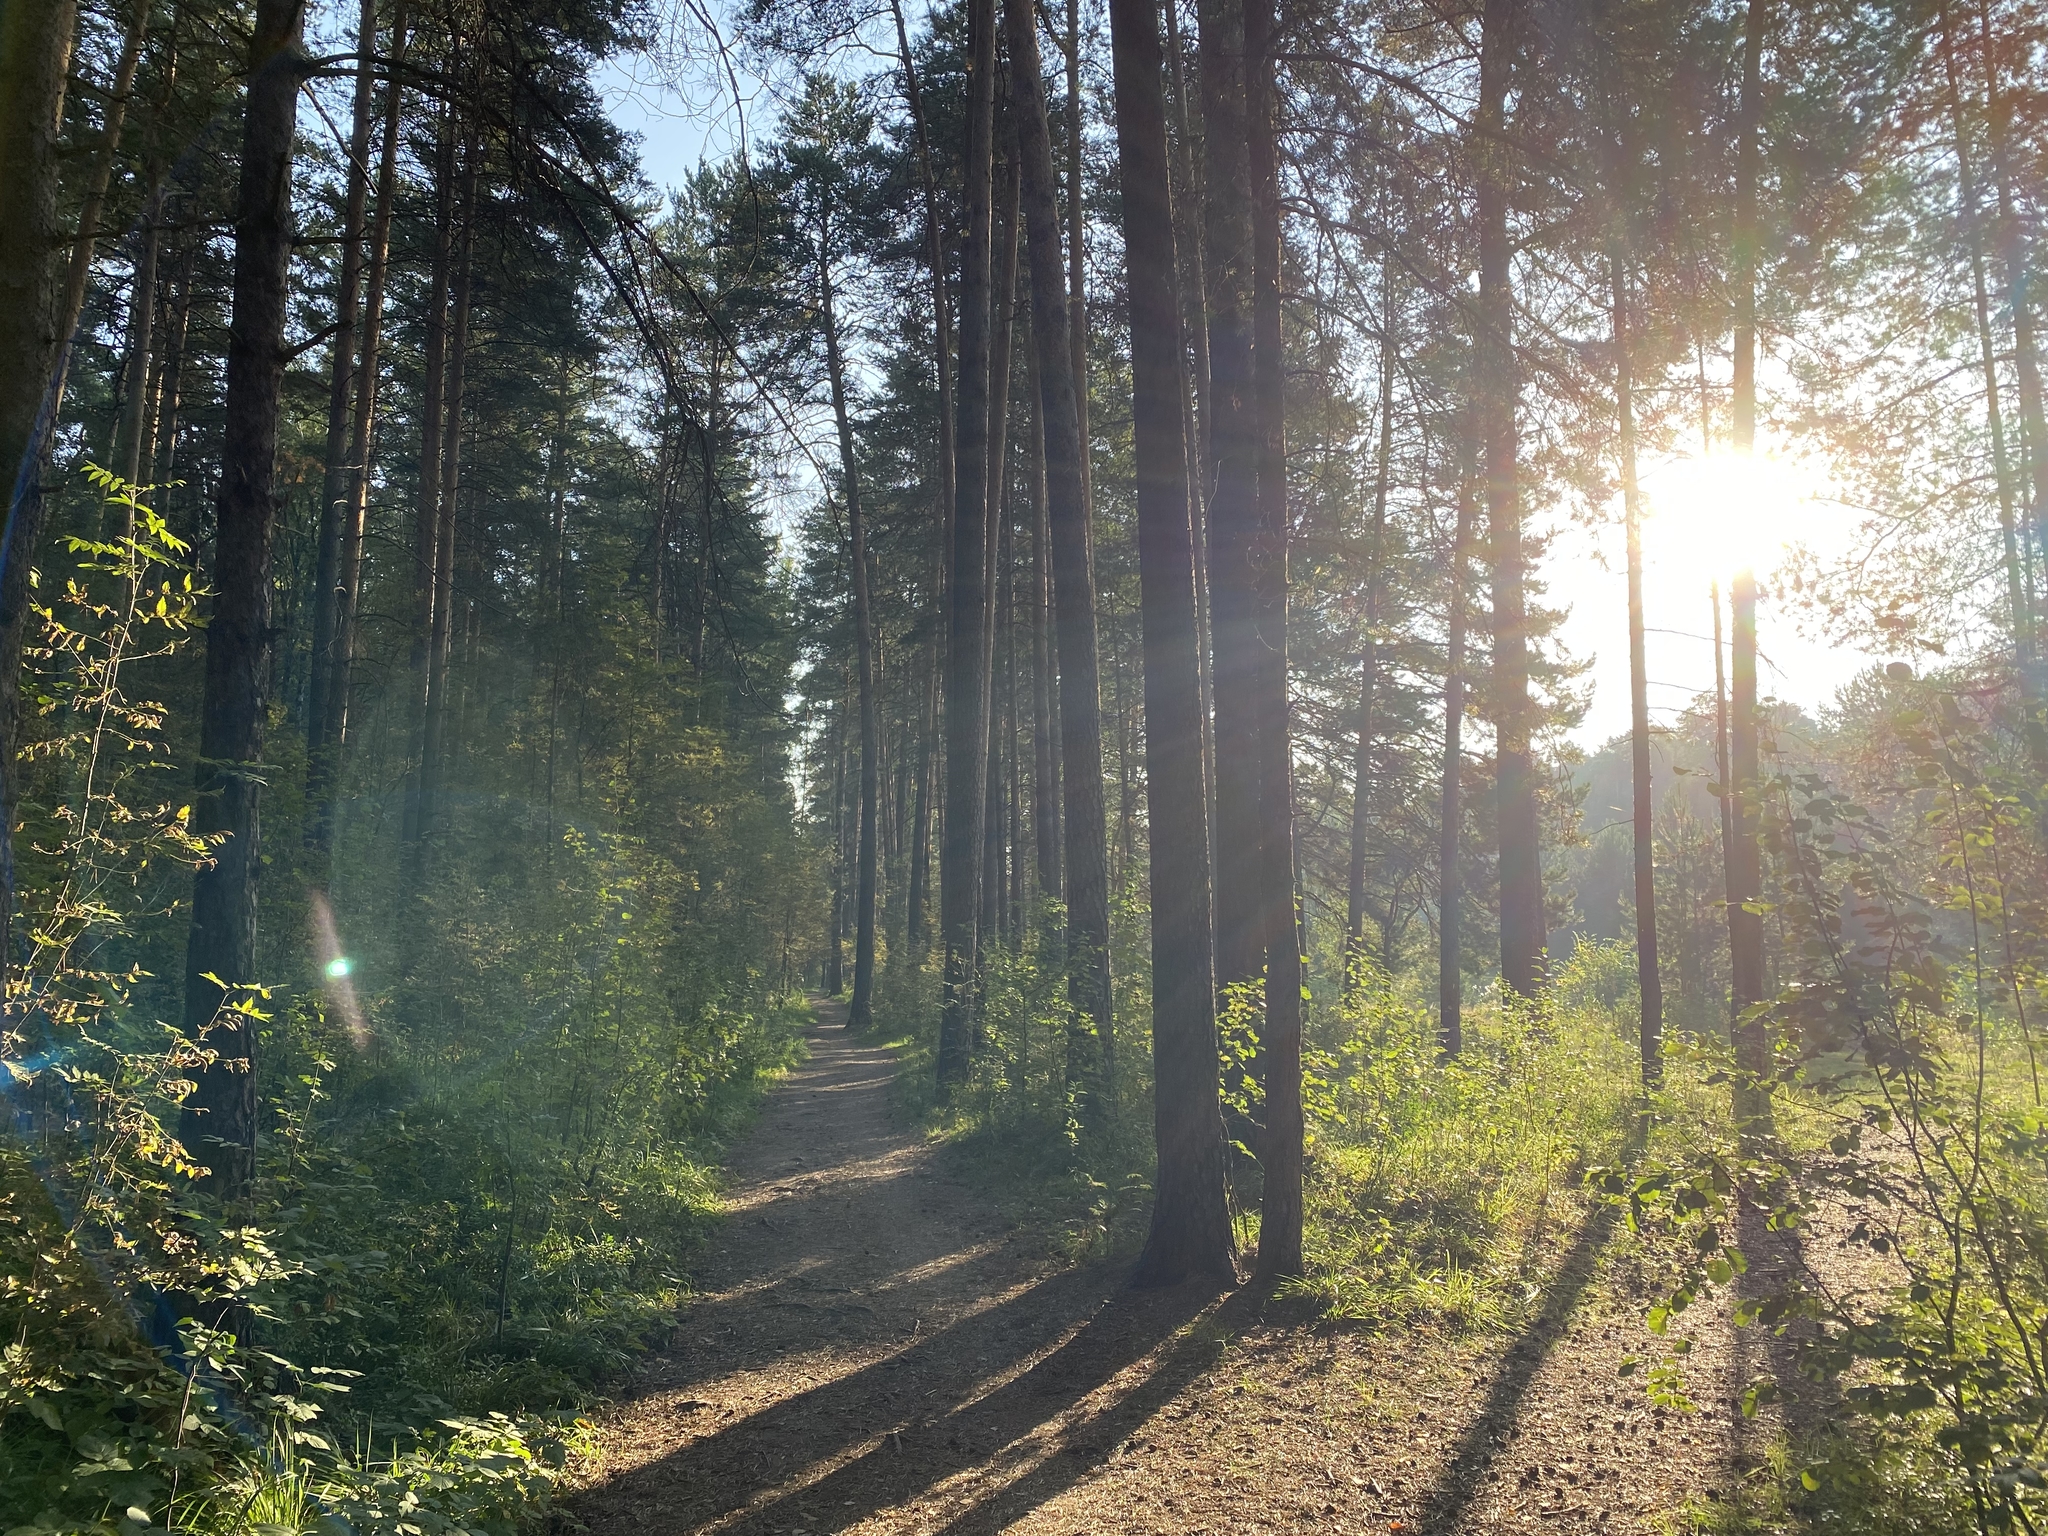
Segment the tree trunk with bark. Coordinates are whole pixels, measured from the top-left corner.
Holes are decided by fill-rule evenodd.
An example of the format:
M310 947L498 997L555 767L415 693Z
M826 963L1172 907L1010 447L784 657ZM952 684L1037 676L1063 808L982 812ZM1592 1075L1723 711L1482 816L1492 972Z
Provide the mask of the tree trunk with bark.
M428 845L442 829L443 786L454 745L451 665L455 618L455 569L461 482L461 451L473 298L475 228L477 217L478 148L473 142L465 148L457 214L459 245L454 265L453 301L439 466L441 481L435 535L433 619L430 634L426 727L420 767L420 834L414 845L416 879Z
M212 608L207 635L194 832L221 838L212 860L196 874L185 972L184 1025L187 1036L202 1036L215 1055L185 1103L182 1134L187 1146L211 1171L207 1184L226 1203L245 1195L253 1174L257 1108L254 1019L234 1009L238 988L255 983L261 782L271 633L271 554L278 509L275 479L280 399L284 373L289 263L293 240L290 174L297 100L306 65L300 44L303 11L297 0L259 0L251 39L236 228Z
M1763 920L1755 905L1761 901L1760 772L1756 620L1757 585L1753 570L1737 572L1731 590L1730 846L1727 876L1734 1037L1738 1074L1733 1090L1736 1118L1748 1123L1769 1110L1754 1081L1767 1070L1768 1039L1763 1022L1743 1017L1764 995ZM1732 447L1745 458L1753 452L1755 425L1755 287L1760 238L1758 208L1760 77L1766 0L1749 0L1745 22L1733 241L1735 317L1733 359Z
M1063 249L1056 211L1050 131L1029 4L1009 0L1008 25L1013 74L1011 97L1017 122L1021 201L1030 265L1032 328L1045 442L1046 501L1057 659L1069 999L1074 1026L1069 1039L1069 1075L1084 1083L1091 1073L1082 1052L1092 1034L1101 1086L1114 1090L1107 848L1092 521L1086 476L1081 404L1082 383L1071 344L1071 290L1063 287Z
M342 565L352 500L351 415L357 372L359 307L370 180L367 162L374 101L374 61L377 27L376 0L362 0L357 33L358 56L353 113L347 156L346 189L330 370L323 491L318 522L307 721L307 802L313 813L306 819L306 841L317 852L325 847L329 818L326 812L337 767L331 730L336 710L328 695L342 680L337 651L343 591Z
M1257 553L1261 540L1257 494L1257 432L1253 396L1251 189L1246 134L1244 22L1240 0L1201 0L1199 52L1205 159L1204 250L1211 386L1209 487L1207 529L1214 749L1215 979L1219 991L1258 983L1266 961L1260 808Z
M947 612L952 556L952 527L956 504L956 467L952 311L946 278L945 246L937 195L937 186L921 93L900 0L891 0L907 105L913 125L924 213L926 252L934 309L934 361L938 400L938 494L934 517L941 531L939 556L933 574L933 598ZM926 644L926 680L907 904L907 924L912 952L920 955L927 940L934 780L938 773L941 684L944 668L940 633L934 629Z
M985 617L983 691L986 702L988 747L983 785L984 803L980 930L983 944L997 942L1004 930L1003 909L1007 892L1003 802L1004 788L1003 701L999 684L1001 596L1008 569L1008 420L1013 369L1019 235L1020 180L1014 147L1005 145L992 222L994 237L991 277L990 351L986 504L988 517L984 547Z
M16 798L16 750L20 732L19 682L33 595L30 578L46 516L44 484L69 329L62 325L54 253L61 239L58 220L59 162L57 151L76 20L74 2L11 4L0 10L0 210L0 353L9 363L0 373L0 471L7 475L7 514L0 540L0 817L0 983L11 978L16 957L10 934L14 895L12 836Z
M936 1067L940 1083L950 1088L964 1081L969 1068L977 997L977 953L984 787L988 744L985 550L987 530L988 409L990 385L990 276L995 49L994 0L968 0L967 136L964 175L964 235L961 265L955 484L945 703L946 792L941 863L942 1015Z
M424 769L431 702L430 674L436 598L442 451L453 213L454 147L448 109L444 104L439 130L434 225L426 307L420 416L420 443L413 536L412 617L408 663L412 734L401 834L408 850L424 836Z
M368 240L368 275L353 387L352 421L347 452L347 499L341 517L334 578L334 612L316 724L325 761L319 767L318 794L310 796L307 837L317 879L324 879L332 860L344 758L350 739L349 722L371 467L379 389L383 322L395 201L402 90L395 76L386 86L374 217ZM404 62L407 37L406 9L402 0L392 21L391 59L394 69Z
M1192 521L1182 417L1183 381L1158 15L1152 0L1110 0L1110 17L1130 315L1148 794L1153 837L1150 863L1156 1174L1151 1230L1134 1279L1141 1284L1173 1284L1190 1276L1234 1279L1233 1241L1227 1209L1211 942L1210 878L1198 676Z
M1540 846L1540 818L1533 750L1533 703L1530 696L1524 550L1516 417L1520 380L1512 333L1511 248L1507 224L1512 162L1504 114L1516 46L1517 0L1485 0L1482 13L1479 105L1475 122L1480 290L1475 365L1478 374L1494 605L1493 711L1497 735L1497 824L1500 898L1500 959L1503 981L1520 996L1533 996L1543 981L1546 932Z
M104 112L102 131L86 181L75 242L72 246L61 303L53 324L58 351L51 407L52 421L61 410L66 390L69 364L100 235L100 222L147 33L152 7L148 0L138 0L129 21ZM49 24L63 28L64 65L68 64L75 5L63 5L47 10ZM35 120L16 118L11 85L0 85L11 121L27 127ZM14 74L15 21L7 22L8 73ZM15 13L25 19L40 6L15 6ZM58 80L55 112L61 113L62 81ZM21 62L32 68L34 61L32 54ZM36 387L39 394L46 380L38 380Z
M1257 1275L1269 1283L1302 1273L1304 1120L1302 1093L1303 957L1297 917L1288 631L1289 524L1286 476L1282 286L1283 244L1274 116L1273 0L1243 0L1247 136L1253 246L1253 344L1258 544L1252 556L1256 609L1255 684L1259 702L1260 898L1266 976L1262 1052L1265 1123L1260 1152L1263 1176Z
M1640 1072L1646 1093L1661 1083L1662 993L1658 956L1654 861L1652 760L1648 709L1640 501L1638 488L1627 272L1619 252L1611 259L1612 321L1616 360L1616 395L1621 479L1626 530L1631 720L1633 878L1638 974Z
M818 254L821 316L839 447L848 530L849 558L855 625L856 677L859 742L859 827L855 877L855 969L847 1027L864 1031L872 1022L878 879L879 752L873 633L867 569L866 539L857 456L848 404L831 275L828 231L821 229Z
M1462 731L1465 702L1465 656L1468 628L1466 582L1472 536L1473 497L1469 473L1460 480L1452 541L1444 703L1444 745L1440 789L1439 900L1439 1047L1444 1058L1456 1057L1462 1051L1462 938L1463 892L1462 847Z
M1031 618L1032 722L1033 772L1031 797L1036 871L1040 901L1064 902L1059 741L1056 730L1059 684L1053 669L1053 604L1043 372L1035 317L1026 339L1027 379L1031 427L1030 450L1031 570L1027 585ZM1047 941L1058 944L1060 935L1048 933Z
M1345 985L1348 994L1355 984L1354 970L1359 957L1364 954L1375 732L1374 712L1380 667L1379 644L1380 606L1384 580L1386 512L1391 478L1392 422L1395 365L1391 261L1382 257L1381 331L1378 388L1378 423L1372 521L1369 537L1363 650L1360 659L1360 698L1348 871Z

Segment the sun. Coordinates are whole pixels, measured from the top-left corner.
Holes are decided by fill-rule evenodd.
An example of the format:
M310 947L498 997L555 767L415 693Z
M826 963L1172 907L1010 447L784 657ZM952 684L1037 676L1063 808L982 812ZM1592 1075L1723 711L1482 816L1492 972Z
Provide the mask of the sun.
M1737 572L1748 568L1763 577L1776 567L1787 547L1801 539L1811 515L1816 488L1798 465L1772 455L1717 452L1709 455L1673 458L1655 466L1643 478L1646 514L1643 536L1647 560L1664 568L1665 575L1705 586L1718 580L1724 590Z

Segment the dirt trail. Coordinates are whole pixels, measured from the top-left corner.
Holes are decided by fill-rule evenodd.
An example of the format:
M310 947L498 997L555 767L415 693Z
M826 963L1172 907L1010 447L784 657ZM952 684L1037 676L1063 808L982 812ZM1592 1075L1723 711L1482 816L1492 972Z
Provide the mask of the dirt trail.
M1615 1372L1621 1356L1644 1345L1635 1310L1602 1301L1604 1227L1580 1232L1565 1272L1522 1335L1457 1342L1417 1332L1351 1333L1262 1318L1256 1298L1198 1291L1129 1292L1120 1267L1060 1267L1038 1240L944 1173L939 1155L890 1121L890 1053L845 1035L837 1008L821 1004L807 1063L778 1088L730 1167L732 1215L718 1235L671 1348L651 1364L606 1422L603 1466L564 1511L597 1536L786 1532L975 1533L1347 1531L1608 1533L1660 1529L1681 1498L1718 1496L1757 1449L1725 1402L1746 1373L1726 1342L1709 1341L1694 1362L1706 1412L1685 1417L1658 1415Z

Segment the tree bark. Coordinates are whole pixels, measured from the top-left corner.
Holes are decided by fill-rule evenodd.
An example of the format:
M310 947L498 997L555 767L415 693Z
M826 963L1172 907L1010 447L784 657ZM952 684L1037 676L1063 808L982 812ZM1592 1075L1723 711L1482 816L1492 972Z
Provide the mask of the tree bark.
M1757 584L1752 570L1737 572L1731 590L1732 628L1730 762L1730 853L1727 876L1734 1037L1738 1074L1733 1090L1736 1118L1747 1123L1768 1110L1753 1081L1767 1068L1768 1041L1762 1021L1744 1019L1745 1012L1764 999L1763 924L1761 914L1750 908L1761 899L1761 855L1759 843L1760 767L1756 634ZM1757 200L1761 52L1766 0L1749 0L1745 23L1734 226L1734 329L1732 439L1735 452L1746 457L1753 452L1755 424L1755 293L1759 235Z
M1000 599L1008 566L1008 420L1013 367L1019 235L1020 179L1015 151L1006 147L993 219L995 246L992 260L987 470L987 527L984 548L985 632L983 687L988 719L988 747L984 785L984 831L980 929L986 944L1004 932L1003 910L1007 889L1003 809L1004 759L1001 694L998 688L999 620L1003 612Z
M347 452L347 501L340 524L334 581L333 630L327 650L327 675L322 686L318 727L325 760L308 819L308 838L316 879L324 879L332 862L345 752L350 743L349 720L371 468L380 380L381 339L395 202L402 90L395 75L386 87L374 218L369 237L367 284L353 390L352 424ZM405 0L400 0L392 25L391 59L394 69L404 61L407 37Z
M1511 250L1507 226L1511 156L1506 136L1505 105L1513 70L1517 0L1484 0L1476 141L1480 262L1479 320L1475 362L1479 382L1494 605L1494 717L1497 735L1497 823L1500 896L1500 959L1503 981L1520 996L1533 996L1542 983L1546 937L1540 843L1540 821L1533 754L1523 535L1516 415L1520 376L1513 348Z
M1234 1279L1233 1242L1226 1204L1211 938L1210 878L1196 645L1193 539L1182 415L1183 381L1163 97L1163 65L1156 0L1109 0L1132 345L1133 403L1149 815L1153 1032L1157 1169L1151 1229L1134 1278L1138 1284L1169 1285L1194 1275Z
M830 266L830 247L822 228L818 251L821 319L825 339L847 514L850 571L854 611L859 729L859 825L855 883L855 970L847 1027L863 1031L871 1025L876 945L876 912L878 873L879 751L872 622L858 462L848 406Z
M1028 587L1031 614L1033 779L1031 791L1036 874L1041 901L1064 902L1061 838L1059 747L1056 732L1059 684L1053 670L1051 542L1047 498L1047 468L1043 371L1034 318L1027 336L1027 391L1030 407L1031 572ZM1047 941L1057 944L1059 936L1048 932Z
M1638 975L1640 1071L1646 1093L1661 1082L1662 992L1658 958L1654 864L1652 763L1648 707L1640 504L1638 485L1627 275L1621 254L1611 259L1612 319L1616 359L1616 394L1621 480L1626 530L1631 716L1633 877Z
M1360 665L1360 701L1349 856L1344 989L1353 989L1356 961L1364 953L1367 912L1368 849L1371 827L1372 760L1375 737L1374 705L1378 682L1380 605L1384 579L1386 506L1390 489L1395 354L1394 350L1391 261L1382 256L1382 307L1378 389L1378 434L1366 594L1365 633Z
M271 551L277 515L275 478L280 396L284 374L289 262L293 238L290 176L297 98L306 63L300 45L302 10L298 0L259 0L250 47L236 230L212 609L208 628L193 830L223 840L195 877L184 989L184 1028L189 1037L204 1035L216 1059L201 1071L184 1111L183 1140L210 1169L209 1188L226 1203L246 1194L253 1172L257 1114L254 1020L232 1008L236 989L256 982L257 882L260 860L259 806L271 643Z
M1273 0L1244 0L1247 141L1253 249L1253 339L1257 544L1252 554L1257 624L1254 679L1260 708L1258 729L1261 859L1261 929L1266 970L1262 1050L1265 1126L1260 1151L1263 1191L1257 1274L1266 1283L1302 1273L1304 1118L1302 1095L1303 957L1297 917L1288 631L1289 525L1286 478L1282 288L1283 244L1276 144Z
M341 681L337 644L343 593L342 562L352 500L351 415L357 372L359 306L370 179L367 162L374 101L374 59L377 29L376 0L362 0L357 31L358 58L347 168L343 224L335 313L336 332L331 353L323 490L318 522L307 723L307 802L312 811L306 820L305 839L316 855L326 847L335 763L331 731L336 709L328 695Z
M1045 443L1046 515L1056 637L1064 838L1064 889L1067 908L1066 955L1071 1023L1068 1065L1074 1088L1086 1083L1088 1068L1081 1051L1094 1036L1100 1091L1114 1092L1112 995L1109 944L1109 891L1092 519L1086 476L1080 377L1072 344L1071 289L1062 289L1062 239L1057 221L1050 130L1028 0L1007 0L1012 75L1011 98L1017 123L1021 203L1030 263L1031 325Z
M130 328L128 352L123 371L125 390L116 440L117 471L130 486L142 484L150 402L151 361L154 332L161 226L156 173L152 167L130 294ZM134 529L132 508L126 514L123 536L132 537Z
M0 210L0 356L9 360L0 373L0 466L9 478L7 516L0 538L0 817L0 983L11 977L17 954L9 939L14 896L12 837L16 799L15 765L19 728L19 682L33 595L30 580L47 511L43 489L69 333L62 325L53 252L60 240L57 205L59 163L56 151L74 34L75 2L11 5L0 10Z
M1067 312L1084 503L1092 508L1092 450L1086 293L1085 194L1083 171L1083 106L1080 81L1080 0L1067 0L1064 59L1065 83L1067 261L1068 265Z
M900 0L891 0L903 74L905 99L913 124L925 218L926 259L930 274L934 311L934 361L938 400L938 496L934 519L939 530L932 593L942 610L947 609L952 560L952 524L956 503L955 407L952 368L953 336L945 266L945 250L929 137L914 62ZM938 631L933 630L926 643L926 680L907 904L907 924L912 952L920 955L927 940L933 781L938 771L942 648Z
M412 727L408 780L402 819L402 839L409 849L424 836L424 778L432 694L430 679L439 550L440 460L443 432L453 211L454 152L451 123L444 103L439 132L433 241L426 311L420 417L421 432L413 543L413 606L408 668Z
M995 47L994 0L968 0L967 136L964 175L964 239L962 248L952 564L945 701L946 791L941 869L942 1015L936 1067L940 1083L950 1088L965 1080L969 1068L975 1011L984 783L988 745L985 550L987 527L988 408L990 381L990 274Z
M455 567L467 366L472 317L478 149L473 142L465 149L458 207L459 247L455 262L453 303L439 466L441 481L436 525L435 586L429 657L426 727L420 770L420 835L414 846L416 860L423 859L427 844L439 833L444 809L442 788L454 746L451 660L454 630Z
M2012 109L2001 83L2001 72L1991 30L1989 0L1978 11L1979 36L1986 79L1986 103L1992 178L1995 184L1999 222L1996 242L2005 271L2005 297L2012 316L2022 446L2026 469L2021 485L2021 497L2036 548L2048 552L2048 417L2044 417L2043 389L2034 321L2029 240L2015 205L2010 147ZM2030 614L2038 664L2040 614Z
M845 812L845 773L844 712L842 707L835 719L832 741L833 771L832 853L826 951L823 988L827 995L837 997L845 988L844 960Z
M1943 0L1937 6L1939 48L1943 66L1946 101L1950 117L1958 172L1959 221L1969 259L1975 320L1984 390L1984 406L1991 447L2012 635L2022 690L2031 693L2033 650L2031 616L2026 598L2018 531L2014 478L2007 452L1996 343L1993 334L1986 258L1974 163L1960 94L1949 4Z
M1466 583L1474 506L1469 474L1460 479L1452 544L1444 699L1445 721L1440 797L1439 890L1439 1046L1444 1058L1456 1057L1462 1051L1462 920L1463 898L1462 857L1462 729L1465 700L1465 653L1467 637Z
M152 7L149 0L137 0L117 64L100 135L82 198L77 235L69 259L61 306L54 321L58 349L51 413L53 420L61 412L77 327L101 231L100 221L146 36ZM63 27L64 60L59 65L60 74L68 65L75 4L66 4L49 11L49 25ZM61 115L62 79L58 80L55 112ZM14 59L15 38L10 35L5 42L10 60ZM40 7L21 6L16 8L23 17ZM13 91L0 87L10 97Z
M1257 671L1258 626L1255 559L1260 540L1251 321L1252 246L1247 148L1243 11L1238 0L1201 0L1199 52L1205 159L1204 252L1212 397L1207 531L1214 747L1215 979L1219 992L1259 982L1265 960L1259 770L1261 709Z

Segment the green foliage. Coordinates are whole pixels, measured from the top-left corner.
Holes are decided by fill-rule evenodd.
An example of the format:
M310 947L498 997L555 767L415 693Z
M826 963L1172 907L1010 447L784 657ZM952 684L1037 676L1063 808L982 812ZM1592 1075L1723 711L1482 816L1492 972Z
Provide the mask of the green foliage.
M1493 995L1466 1012L1466 1045L1458 1059L1440 1060L1433 1018L1391 975L1361 956L1349 995L1319 1011L1312 1030L1322 1047L1310 1057L1330 1086L1313 1131L1305 1277L1295 1286L1339 1317L1384 1323L1425 1322L1457 1330L1504 1328L1522 1320L1589 1213L1577 1181L1587 1163L1618 1154L1634 1123L1632 1011L1605 1001L1634 970L1621 947L1586 942L1560 971L1552 994L1536 1006Z
M2048 1384L2038 1343L2048 1322L2048 1139L2029 1011L2038 1005L2042 862L2028 767L1994 731L1995 718L1950 690L1900 689L1883 710L1882 781L1894 801L1885 816L1815 773L1782 772L1768 788L1789 979L1757 1013L1776 1041L1769 1069L1747 1077L1722 1058L1714 1075L1746 1108L1742 1121L1637 1168L1601 1170L1594 1182L1626 1207L1632 1227L1676 1236L1686 1259L1650 1324L1663 1333L1715 1292L1734 1293L1737 1320L1788 1335L1808 1376L1833 1386L1854 1435L1844 1446L1814 1445L1799 1475L1811 1499L1887 1504L1887 1490L1911 1489L1985 1531L2034 1527L2048 1476ZM1767 1268L1757 1262L1759 1242L1793 1253L1793 1262ZM1810 1236L1824 1212L1840 1227ZM1753 1412L1769 1394L1753 1390L1744 1407Z
M295 986L239 989L231 1003L260 1029L262 1137L254 1193L232 1213L212 1206L177 1138L177 1111L209 1046L149 1017L168 992L142 959L173 947L192 866L210 851L185 830L172 710L130 695L129 680L172 681L190 638L197 596L178 541L130 487L96 473L119 538L73 540L79 568L44 604L28 690L42 723L28 750L22 900L34 947L13 978L1 1064L21 1139L0 1148L0 1530L506 1532L521 1529L589 1435L576 1406L656 1335L686 1291L688 1258L718 1209L713 1160L772 1076L792 1060L809 1010L787 984L790 910L809 892L810 867L773 781L708 714L696 678L634 657L626 630L590 660L607 712L584 721L579 794L519 838L520 811L481 796L454 812L423 872L371 838L346 852L384 877L308 896L315 945L272 943ZM154 1347L179 1311L230 1325L183 1324L179 1355ZM515 732L511 773L534 757ZM253 1319L263 1347L236 1346Z

